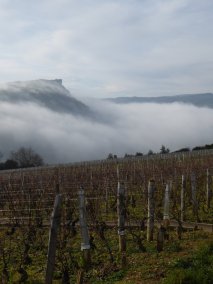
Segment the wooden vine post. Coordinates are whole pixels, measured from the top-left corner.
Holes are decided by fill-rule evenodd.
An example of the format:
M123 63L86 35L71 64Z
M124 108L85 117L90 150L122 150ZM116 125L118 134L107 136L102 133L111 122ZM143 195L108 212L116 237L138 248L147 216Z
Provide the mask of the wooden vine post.
M163 251L164 242L166 229L161 225L160 226L160 227L158 231L157 238L157 251L159 252Z
M108 212L108 184L106 184L105 197L105 213L107 216Z
M119 250L121 254L122 262L122 266L125 266L126 264L126 247L125 228L125 189L123 184L120 184L120 182L118 182L117 195L117 207L118 223L118 227L119 245Z
M164 200L164 204L163 221L163 227L162 224L159 228L157 236L157 251L160 252L163 250L165 235L167 229L170 223L169 207L170 203L170 190L171 188L169 184L166 184L165 191Z
M196 178L195 173L192 173L191 176L191 187L192 199L193 213L196 217L196 221L198 221L198 210L197 195L196 180Z
M164 201L164 207L163 222L165 228L168 228L170 221L169 211L170 199L170 185L168 184L166 184L165 192Z
M185 207L184 200L186 188L186 180L184 175L182 175L181 191L181 207L180 205L181 213L181 222L185 221L184 220L184 215Z
M209 169L207 169L207 177L206 192L207 204L207 208L210 209L211 200L212 196L212 178L209 172Z
M85 200L84 189L81 187L78 193L79 197L79 209L80 217L79 222L80 220L81 237L82 241L81 246L81 251L83 251L83 256L85 264L86 269L87 268L89 267L91 263L90 246L90 240L87 223L86 216L86 211Z
M154 221L155 203L154 197L155 189L155 182L154 180L150 180L149 182L148 189L148 212L147 229L147 239L148 241L152 241L153 240L154 226Z
M55 259L57 243L57 236L58 230L60 226L61 215L62 203L62 196L61 194L57 194L55 200L54 206L51 218L51 226L49 236L48 252L47 261L46 275L45 280L45 284L51 284L53 280L53 276L55 264Z

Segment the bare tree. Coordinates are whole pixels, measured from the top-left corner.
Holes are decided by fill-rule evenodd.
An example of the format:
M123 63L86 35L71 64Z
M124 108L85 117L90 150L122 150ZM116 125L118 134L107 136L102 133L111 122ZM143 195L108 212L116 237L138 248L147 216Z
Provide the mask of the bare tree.
M16 151L11 152L10 156L10 160L11 159L17 162L19 167L21 168L32 167L42 166L44 163L43 158L31 148L30 147L28 148L22 147Z
M160 151L161 154L166 154L170 152L170 149L165 147L166 146L162 145Z

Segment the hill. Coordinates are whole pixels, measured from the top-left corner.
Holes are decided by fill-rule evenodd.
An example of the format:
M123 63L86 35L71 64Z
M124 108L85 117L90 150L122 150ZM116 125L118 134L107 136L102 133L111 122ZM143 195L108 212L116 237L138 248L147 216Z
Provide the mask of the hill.
M59 113L65 113L74 115L92 117L93 114L89 107L80 101L74 98L66 88L62 84L62 79L48 80L41 79L39 80L28 81L22 82L15 82L3 84L0 85L0 102L6 102L19 104L28 102L33 103Z
M108 100L115 103L120 104L141 103L154 103L161 104L178 103L189 104L193 105L197 107L204 107L213 108L213 93L203 93L201 94L190 94L171 96L151 97L121 97L106 99Z

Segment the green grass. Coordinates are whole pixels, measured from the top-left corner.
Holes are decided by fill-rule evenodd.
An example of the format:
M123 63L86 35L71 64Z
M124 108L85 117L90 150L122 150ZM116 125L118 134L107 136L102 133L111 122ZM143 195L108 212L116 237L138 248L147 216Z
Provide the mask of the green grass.
M89 269L84 272L84 279L86 284L97 284L102 283L115 284L136 284L143 283L148 284L152 283L156 284L162 282L167 284L176 283L208 283L212 276L213 253L212 234L199 231L192 231L184 232L182 240L178 240L175 230L170 230L169 235L169 240L165 241L163 251L158 253L156 247L156 229L153 242L146 242L146 232L140 231L136 229L132 233L137 233L141 238L143 244L146 250L144 252L139 249L133 234L129 231L126 231L127 248L127 264L125 268L121 266L121 256L118 250L118 235L116 229L108 228L104 234L107 239L113 255L113 262L111 262L110 256L106 246L96 230L92 231L95 247L91 252L92 263ZM27 236L27 231L18 228L12 236L7 236L7 230L0 231L0 247L5 250L7 260L10 283L20 283L21 274L19 272L20 264L25 269L28 275L28 280L24 283L44 283L48 238L48 229L37 231L34 238L30 244L29 256L32 261L30 264L23 264L24 241ZM68 236L64 245L63 238L63 230L59 238L57 255L56 256L56 266L54 276L54 284L58 284L62 283L63 268L66 266L68 270L70 278L70 283L76 283L77 274L84 266L80 249L81 238L79 232L74 237ZM3 265L2 255L0 255L0 270L2 273ZM192 255L192 250L197 252ZM209 245L204 246L205 242ZM176 278L178 282L174 282Z
M191 257L186 258L182 259L178 259L173 265L172 270L167 277L163 283L166 284L211 284L213 280L213 242L209 243L211 244L206 245L201 248Z

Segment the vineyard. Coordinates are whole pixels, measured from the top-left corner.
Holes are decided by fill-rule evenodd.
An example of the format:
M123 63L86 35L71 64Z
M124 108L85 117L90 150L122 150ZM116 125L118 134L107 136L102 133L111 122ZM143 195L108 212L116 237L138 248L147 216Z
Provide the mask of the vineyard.
M107 160L36 168L5 171L0 171L0 259L1 283L158 283L166 278L166 270L151 273L153 262L142 274L143 268L135 268L135 275L129 266L134 266L134 254L138 260L142 258L145 264L155 257L170 255L179 258L178 252L188 248L193 250L192 244L194 240L196 246L202 241L208 242L212 240L213 232L213 150L184 153L158 155L121 159Z

